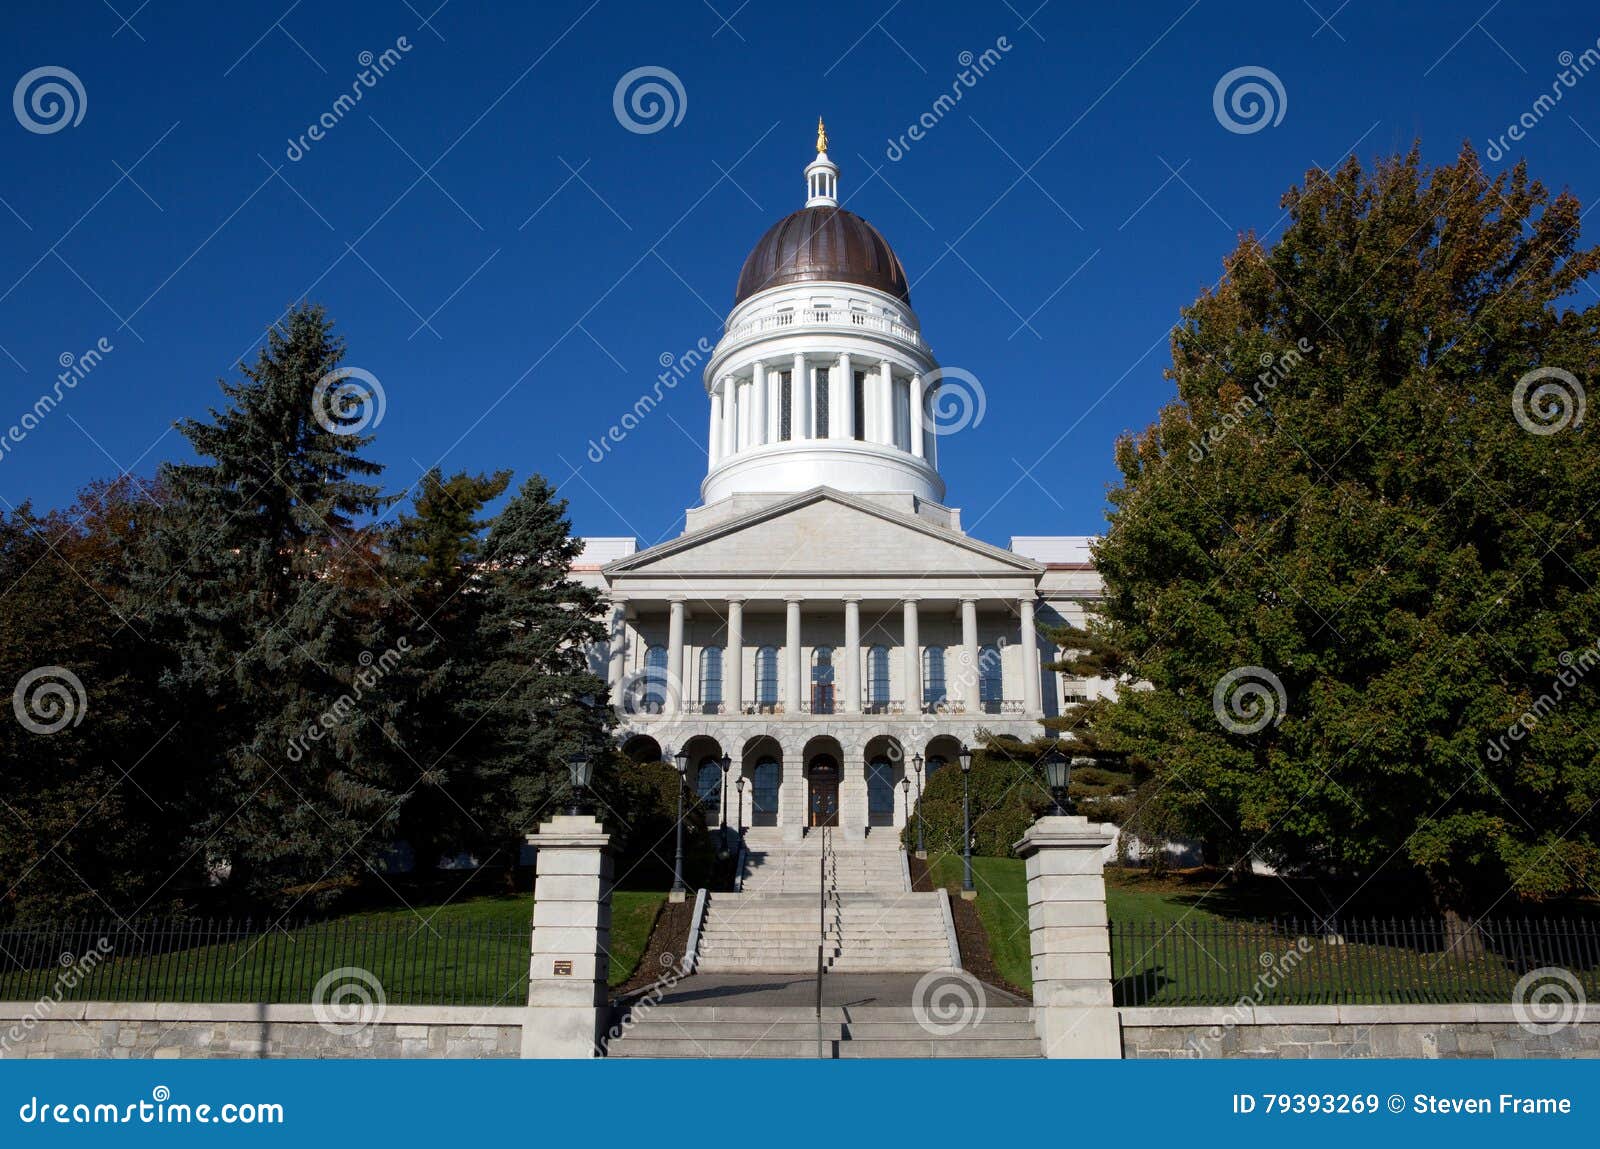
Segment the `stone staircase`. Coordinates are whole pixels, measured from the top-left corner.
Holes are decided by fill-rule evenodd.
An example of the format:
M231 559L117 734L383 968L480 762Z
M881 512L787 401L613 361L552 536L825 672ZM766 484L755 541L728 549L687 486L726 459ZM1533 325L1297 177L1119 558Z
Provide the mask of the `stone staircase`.
M751 834L742 892L710 894L697 950L697 973L806 972L816 970L818 940L822 940L824 970L834 973L925 972L954 964L939 894L910 892L902 851L891 838L884 844L832 841L824 852L822 835L814 833L801 843L787 843Z
M1040 1058L1041 1048L1030 1006L990 1007L957 1032L935 1031L919 1023L911 1006L825 1007L819 1020L810 1006L739 1007L735 1006L641 1005L619 1019L616 1035L609 1042L607 1056L627 1058L778 1058L835 1059L878 1058Z

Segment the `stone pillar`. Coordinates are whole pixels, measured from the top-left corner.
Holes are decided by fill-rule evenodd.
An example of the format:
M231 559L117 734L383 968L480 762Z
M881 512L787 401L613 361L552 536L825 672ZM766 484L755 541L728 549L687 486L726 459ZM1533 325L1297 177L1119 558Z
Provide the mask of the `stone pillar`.
M769 396L764 363L756 362L752 367L752 380L751 391L753 402L753 446L761 446L771 441L768 426Z
M722 458L722 396L719 389L713 388L710 395L710 424L708 434L708 452L711 466L716 466Z
M608 851L609 836L594 817L558 815L526 838L537 850L527 1021L523 1028L521 1055L525 1058L588 1058L596 1056L608 1006L607 982L610 941L612 861Z
M626 604L620 601L612 603L607 656L607 677L611 704L619 713L624 705L623 691L626 674Z
M844 599L845 619L844 647L842 652L843 674L841 710L846 713L859 713L861 709L861 699L860 600L852 597Z
M685 601L679 597L670 601L668 644L668 656L665 710L668 714L681 713L683 690Z
M786 641L784 650L786 711L791 714L802 714L801 696L802 670L801 627L801 601L797 596L786 599Z
M1020 600L1020 639L1022 650L1023 676L1023 701L1025 713L1029 715L1042 713L1040 694L1040 665L1038 653L1034 598L1031 594Z
M812 438L811 382L805 356L801 353L795 353L793 360L791 379L791 439L796 440Z
M728 601L727 633L724 657L724 696L725 712L734 715L742 714L743 627L742 622L743 599L733 598Z
M1112 827L1088 822L1083 816L1043 816L1013 848L1025 860L1036 1024L1046 1057L1119 1059L1122 1055L1119 1020L1113 1004L1111 962L1103 874L1103 852L1115 838Z
M914 457L923 458L925 454L924 445L924 381L921 374L915 374L911 377L910 388L910 446Z
M839 384L834 391L836 406L831 416L832 423L837 427L834 437L848 440L856 438L857 430L855 423L854 382L851 354L844 352L839 355L837 370Z
M918 605L916 598L907 598L904 603L903 630L903 662L905 685L905 714L921 714L922 690L920 670L920 651Z
M981 704L980 686L981 670L979 663L979 655L976 599L969 597L961 599L961 614L963 647L962 652L962 700L967 714L975 714L979 712Z
M722 453L724 457L733 455L737 449L737 407L735 381L732 376L725 376L722 382L723 402Z

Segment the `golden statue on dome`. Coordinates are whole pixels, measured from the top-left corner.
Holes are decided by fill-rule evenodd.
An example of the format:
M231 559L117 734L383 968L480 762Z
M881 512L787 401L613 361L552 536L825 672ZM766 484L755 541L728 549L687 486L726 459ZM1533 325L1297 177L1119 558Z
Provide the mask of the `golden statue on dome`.
M818 154L824 154L827 149L827 138L825 128L823 122L823 118L819 115L816 147Z

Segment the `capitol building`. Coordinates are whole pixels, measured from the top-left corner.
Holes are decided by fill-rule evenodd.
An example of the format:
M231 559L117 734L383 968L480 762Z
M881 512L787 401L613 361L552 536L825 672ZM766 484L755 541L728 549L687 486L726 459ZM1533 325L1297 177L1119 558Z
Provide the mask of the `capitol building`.
M1066 623L1082 625L1084 606L1102 594L1085 536L1029 536L998 547L966 535L939 471L940 450L959 446L940 399L973 402L971 376L942 370L912 304L906 269L874 226L839 205L839 175L819 123L817 156L805 169L805 205L769 227L742 264L723 335L705 362L707 471L681 536L641 550L633 538L587 537L572 576L599 590L609 605L609 642L592 657L610 687L623 752L638 762L688 755L688 778L713 818L798 841L808 826L835 826L845 839L895 835L916 795L900 782L955 762L961 747L989 736L1031 741L1045 733L1040 721L1111 685L1066 677L1046 667L1062 655L1046 635Z

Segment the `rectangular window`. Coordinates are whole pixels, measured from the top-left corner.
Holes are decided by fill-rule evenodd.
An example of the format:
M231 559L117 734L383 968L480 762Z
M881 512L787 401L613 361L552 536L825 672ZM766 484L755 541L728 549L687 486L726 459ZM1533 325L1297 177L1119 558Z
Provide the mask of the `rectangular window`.
M829 368L817 368L815 379L815 438L827 438L829 434L830 400Z
M791 437L791 415L792 381L791 372L781 372L780 376L779 425L779 441L789 441Z
M853 381L854 436L855 440L866 440L866 377L865 372L855 371Z

